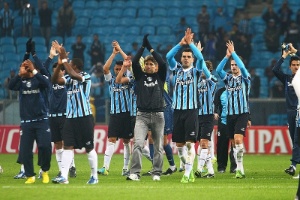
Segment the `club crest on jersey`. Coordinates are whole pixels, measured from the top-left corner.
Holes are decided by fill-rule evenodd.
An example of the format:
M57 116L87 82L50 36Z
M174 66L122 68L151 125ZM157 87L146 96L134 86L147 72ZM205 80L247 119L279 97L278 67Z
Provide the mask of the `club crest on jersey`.
M152 77L147 77L147 81L150 82L152 81Z
M27 81L26 83L26 87L30 88L32 84L31 85L31 81Z

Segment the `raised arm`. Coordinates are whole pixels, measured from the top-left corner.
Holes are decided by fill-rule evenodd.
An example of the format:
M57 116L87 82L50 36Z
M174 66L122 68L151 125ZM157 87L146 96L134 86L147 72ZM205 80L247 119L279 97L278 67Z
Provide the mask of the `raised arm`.
M108 75L110 72L110 68L115 57L119 52L115 49L117 48L113 48L113 49L112 53L108 59L105 63L103 67L103 69L104 75Z
M280 58L272 69L273 72L276 77L285 85L285 80L286 74L281 70L281 66L284 61L285 58L289 55L290 51L282 51L282 55L281 58Z
M216 69L216 71L222 80L223 79L224 79L226 75L226 71L225 73L224 68L228 60L231 55L231 54L227 48L226 53L226 55L225 56L219 64Z
M130 82L130 77L127 76L125 77L122 75L125 74L132 64L130 58L129 59L125 59L123 62L123 63L122 67L117 76L115 82L121 84L127 83Z

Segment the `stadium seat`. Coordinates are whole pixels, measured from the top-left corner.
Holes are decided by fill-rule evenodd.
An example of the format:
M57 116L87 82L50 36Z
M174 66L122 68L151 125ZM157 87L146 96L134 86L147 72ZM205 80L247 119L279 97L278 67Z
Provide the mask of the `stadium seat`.
M85 17L81 17L77 19L76 18L75 27L77 26L81 26L86 27L89 25L89 18Z
M136 16L136 12L137 12L135 8L129 7L131 8L128 8L124 9L122 16L128 18L135 18Z
M163 8L157 8L153 10L153 17L166 17L167 15L167 10Z
M87 30L87 26L76 26L72 29L73 35L80 35L85 36L89 34Z
M183 14L180 8L170 8L169 10L168 8L167 16L170 17L181 17L185 15Z
M63 38L60 36L53 36L50 38L50 42L54 41L55 40L59 42L59 44L63 43Z
M150 18L152 16L152 12L150 8L140 8L138 11L138 15L136 16L143 18Z
M1 52L4 53L16 53L16 49L15 45L11 44L3 44L5 45L1 45Z
M285 114L270 114L268 117L268 125L274 125L278 126L282 125L286 125L286 121L282 120L284 119L284 115L287 115Z
M139 35L140 33L140 27L136 26L132 26L128 27L125 31L125 34L132 35Z
M19 54L23 54L23 56L26 51L26 44L18 44L16 46L18 55Z
M145 26L141 29L141 33L142 35L146 34L155 35L155 27L153 26Z
M172 32L171 28L166 26L160 26L162 27L157 27L157 29L156 34L159 35L170 35Z
M20 61L20 56L18 54L9 52L3 52L4 61L6 62L11 61ZM22 57L24 55L23 53Z
M105 9L110 10L112 7L112 1L99 1L98 8L101 9Z
M111 17L119 18L123 12L123 9L119 8L115 8L111 9L108 13L108 17L112 18Z
M137 9L139 6L140 1L134 0L129 0L131 1L127 1L126 4L126 8L133 8Z
M117 26L113 27L110 33L113 35L117 37L119 37L123 35L126 28L127 27L120 26Z
M109 18L102 21L102 26L111 26L111 27L115 26L118 22L118 18L112 17L114 18Z
M85 4L85 8L88 9L86 8L91 9L98 9L98 2L95 0L91 0L93 1L86 1Z
M113 1L112 5L112 9L119 8L120 9L124 9L126 7L126 3L123 1Z
M3 45L7 44L14 45L14 38L12 37L4 37L0 38L0 44Z
M32 38L32 41L36 42L34 43L36 44L45 45L46 44L45 39L44 37L40 36L36 36Z
M100 18L104 19L102 18L107 18L107 14L108 16L107 12L110 12L106 9L96 9L92 10L92 12L93 17L90 19L92 20L96 18Z
M102 17L96 17L98 18L95 17L93 18L89 21L89 28L92 28L102 26L102 23L105 19L100 18Z
M85 6L85 2L81 0L77 0L72 2L72 7L74 10L79 9L83 9Z
M173 0L172 3L171 2L168 6L169 10L171 8L182 8L181 2L177 0Z

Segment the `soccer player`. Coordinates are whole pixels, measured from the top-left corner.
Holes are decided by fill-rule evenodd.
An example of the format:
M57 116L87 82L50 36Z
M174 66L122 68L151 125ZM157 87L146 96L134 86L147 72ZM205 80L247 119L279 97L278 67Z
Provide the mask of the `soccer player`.
M117 61L114 66L114 70L115 76L111 75L110 68L115 57L119 52L120 50L116 48L117 42L112 42L113 49L112 54L105 63L103 68L105 80L109 82L110 96L110 100L111 104L110 109L110 117L108 129L108 141L104 157L104 164L102 168L98 170L98 174L108 175L111 159L113 155L115 148L116 141L120 138L123 140L124 148L124 165L122 171L123 176L127 174L130 157L130 149L129 145L130 139L134 136L131 130L130 103L130 82L133 82L132 76L127 76L127 68L131 66L131 62L130 59L124 61L127 65L123 67L123 61ZM119 83L116 82L116 76L120 75L118 74L122 71L119 78Z
M164 85L166 78L166 64L157 52L155 52L148 40L148 34L144 36L142 46L132 60L132 67L136 82L137 102L137 110L138 108L134 132L134 145L131 163L130 174L126 179L136 181L140 180L140 176L142 157L142 150L144 147L145 138L149 129L152 131L152 138L154 142L154 153L153 164L152 179L159 182L162 171L163 161L163 142L164 118L164 101L163 97ZM145 47L150 51L151 55L145 57L144 61L145 71L142 70L139 61L144 51Z
M227 114L227 92L225 87L222 87L217 91L215 95L214 102L215 107L214 116L215 120L218 120L218 124L217 143L217 162L218 166L217 169L219 173L224 173L226 170L228 160L228 156L229 138L227 132L226 122ZM230 147L230 173L235 173L236 169L236 164L235 159L233 153L233 148L231 144Z
M237 161L236 178L245 178L243 163L244 146L243 141L248 123L249 115L249 95L251 84L251 79L250 75L242 61L240 57L236 53L234 49L234 45L232 41L228 41L226 44L227 48L226 55L220 63L216 69L216 70L220 77L225 83L226 90L227 94L227 107L228 111L227 116L227 128L230 139L232 144L236 150L236 157ZM223 68L224 68L228 60L230 58L231 74L225 72Z
M200 155L198 158L198 163L197 170L195 173L196 177L210 178L214 178L214 171L212 163L212 159L210 150L209 145L211 138L214 126L214 106L213 101L215 93L217 80L211 73L213 69L212 63L209 61L197 60L196 66L198 64L201 75L198 79L198 83L197 88L198 86L199 110L198 116L199 122L199 133L198 131L199 148L201 148ZM203 169L205 163L209 171L203 175ZM200 51L202 51L200 41L197 46Z
M300 98L300 70L297 70L294 77L293 76L292 83L293 87L299 102ZM296 130L295 135L299 136L298 137L296 142L299 144L300 136L299 138L300 126L300 115L299 104L298 102L298 106L296 118ZM288 51L283 52L282 58L284 54L296 54L296 56L300 57L300 53L294 48L292 44L289 44L290 47L289 47ZM297 68L299 68L300 66L300 62L296 60L292 60L293 57L292 56L290 67L292 65ZM300 196L300 180L299 178L298 184L298 188L296 194L295 200L297 199L298 200ZM295 141L295 138L294 139Z
M198 126L198 104L197 81L201 71L193 66L194 54L200 62L204 58L193 42L193 36L194 34L189 27L185 32L185 35L178 44L169 51L166 57L171 71L173 71L174 87L173 97L174 121L173 119L174 129L172 139L176 144L178 151L179 158L185 163L185 171L181 181L183 183L194 182L193 164L195 156L195 148L194 146L197 138ZM185 45L189 45L190 48L187 48L183 50L181 58L181 64L176 62L175 57L176 53ZM184 144L187 148L187 154L183 154Z
M9 86L9 90L19 91L20 99L20 106L21 128L22 132L20 144L20 156L24 165L25 173L27 179L25 183L30 184L35 183L35 175L34 171L32 150L35 139L38 147L40 161L39 161L42 171L43 183L48 183L49 181L48 170L50 169L51 153L51 135L48 120L48 97L51 84L48 77L44 76L36 70L33 64L30 60L25 60L20 67L19 74L10 81Z
M296 165L300 163L300 150L298 140L298 134L296 131L296 127L295 122L297 111L298 99L295 92L294 88L291 83L293 78L295 75L299 67L299 63L300 61L299 57L295 56L290 57L289 66L291 73L292 74L287 74L282 71L280 67L290 52L283 49L281 57L277 62L273 68L272 70L274 74L280 81L284 85L285 91L286 102L287 112L288 125L291 141L292 139L292 146L293 144L292 152L292 156L290 160L291 162L290 166L286 169L284 171L288 174L292 176L294 176L296 171ZM295 48L291 46L290 46L290 48Z
M68 63L66 50L56 41L51 43L59 54L58 65L55 70L52 77L52 82L57 84L66 86L67 94L67 98L66 117L63 129L63 138L64 151L62 152L61 175L51 181L54 183L68 184L68 174L74 155L74 149L80 149L85 147L87 154L89 163L91 170L91 175L87 184L97 184L98 182L97 166L98 160L97 154L94 148L94 121L90 105L89 99L91 84L90 75L83 71L83 63L81 59L75 58ZM59 76L62 67L62 65L68 74L63 77Z

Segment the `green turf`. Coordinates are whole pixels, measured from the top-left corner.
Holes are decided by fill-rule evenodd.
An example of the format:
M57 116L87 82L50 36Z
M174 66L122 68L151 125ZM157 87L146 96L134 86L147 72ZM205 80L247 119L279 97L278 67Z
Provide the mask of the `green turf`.
M246 179L235 179L233 174L227 172L223 174L215 173L215 178L211 179L198 179L193 183L184 184L180 183L183 173L177 172L170 176L162 176L160 182L156 182L152 181L151 177L142 177L139 182L130 181L126 181L125 177L121 176L121 172L123 165L123 155L113 155L109 176L99 176L99 184L95 185L87 185L86 182L88 181L90 172L86 155L75 155L75 159L77 171L77 177L69 179L70 185L44 184L39 179L33 185L24 185L25 180L16 180L12 178L19 170L19 165L15 163L18 155L12 154L0 154L0 164L4 170L4 174L0 174L0 199L16 199L20 200L33 199L70 199L74 200L79 199L135 199L150 200L162 199L169 200L180 199L184 200L195 199L251 199L255 200L266 199L293 199L297 190L298 180L292 179L292 177L284 173L284 169L288 167L290 156L284 155L245 155L244 160ZM52 178L58 173L55 155L52 156L52 166L49 173ZM150 170L150 162L145 159L143 159L143 172ZM103 161L103 155L99 155L99 167L102 167ZM168 168L168 162L165 160L164 170ZM178 156L175 155L176 163L178 163ZM37 166L35 171L38 172ZM195 169L197 161L194 166Z

